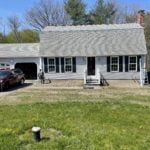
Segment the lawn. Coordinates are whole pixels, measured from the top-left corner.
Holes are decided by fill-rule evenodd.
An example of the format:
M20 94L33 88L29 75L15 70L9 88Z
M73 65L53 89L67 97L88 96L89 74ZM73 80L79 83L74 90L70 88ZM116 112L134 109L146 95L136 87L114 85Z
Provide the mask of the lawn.
M71 150L97 150L101 149L106 150L114 150L121 149L126 150L149 149L150 145L150 89L125 89L109 88L98 90L66 90L38 89L31 88L15 92L8 95L4 95L0 97L0 150L15 150L19 149L24 150L24 149L31 150L64 150L62 149ZM42 129L42 141L36 144L32 139L32 135L31 128L34 126L40 126Z

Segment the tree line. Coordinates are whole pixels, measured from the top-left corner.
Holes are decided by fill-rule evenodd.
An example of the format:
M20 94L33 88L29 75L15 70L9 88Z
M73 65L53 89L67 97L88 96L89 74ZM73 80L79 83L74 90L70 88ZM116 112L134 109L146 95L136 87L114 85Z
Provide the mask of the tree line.
M23 15L22 20L17 16L15 15L7 17L7 21L3 26L0 18L0 24L1 28L0 33L0 43L18 43L35 42L39 42L39 34L41 30L47 26L52 26L63 25L61 26L70 25L82 25L103 24L124 23L135 22L136 20L135 16L139 8L137 6L127 7L122 8L122 6L121 6L115 2L111 1L97 0L97 1L93 7L89 11L87 4L82 1L84 0L65 0L64 3L59 3L55 0L38 0L30 9L26 10L25 15ZM8 26L9 32L5 33L5 31L4 27ZM26 27L22 27L26 25Z
M85 4L83 0L64 0L64 3L59 3L55 0L38 0L30 9L26 10L25 15L24 15L22 20L17 16L16 15L10 16L7 18L7 25L2 25L1 20L0 23L1 27L0 34L0 43L28 43L39 42L39 34L41 30L47 26L52 26L63 25L61 26L70 25L89 25L98 24L131 23L136 22L136 15L140 7L133 5L129 7L119 5L119 4L113 1L111 1L97 0L94 6L90 9L88 7L86 3ZM147 46L149 54L148 58L148 62L150 62L150 13L146 13L145 18L145 32L147 44ZM5 33L5 28L3 28L7 26L8 27L10 32ZM24 24L28 25L24 28L23 29ZM150 64L149 66L149 71L150 69Z

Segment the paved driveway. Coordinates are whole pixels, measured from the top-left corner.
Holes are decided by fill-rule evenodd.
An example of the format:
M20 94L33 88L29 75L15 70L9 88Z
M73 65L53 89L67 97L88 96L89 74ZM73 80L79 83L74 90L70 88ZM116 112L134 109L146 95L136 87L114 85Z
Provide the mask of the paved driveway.
M31 86L33 85L30 83L26 83L22 86L16 86L12 87L8 90L3 92L0 92L0 96L5 96L9 94L14 93L18 91L20 91L30 87Z

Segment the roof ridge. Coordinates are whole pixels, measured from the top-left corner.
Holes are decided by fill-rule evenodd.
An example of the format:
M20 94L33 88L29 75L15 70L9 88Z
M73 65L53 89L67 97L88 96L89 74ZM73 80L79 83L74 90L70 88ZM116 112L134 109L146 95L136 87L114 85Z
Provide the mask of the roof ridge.
M48 26L43 29L43 31L80 31L85 30L83 31L90 30L108 30L115 29L115 30L119 29L117 30L122 29L120 30L125 29L137 29L142 28L140 29L144 28L139 24L135 23L130 23L126 24L110 24L106 25L108 24L96 25L85 25L69 26Z

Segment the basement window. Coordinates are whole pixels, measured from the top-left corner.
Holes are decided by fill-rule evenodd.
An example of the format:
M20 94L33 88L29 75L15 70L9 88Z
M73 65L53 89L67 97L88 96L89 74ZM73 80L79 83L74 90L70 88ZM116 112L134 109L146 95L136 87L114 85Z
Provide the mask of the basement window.
M65 72L72 72L72 58L65 58Z
M114 72L118 72L119 70L119 57L118 56L115 56L111 57L111 71Z
M55 58L49 58L48 61L48 71L51 72L55 72L56 68L55 63Z
M137 57L135 56L129 56L129 70L130 72L134 72L137 71Z

